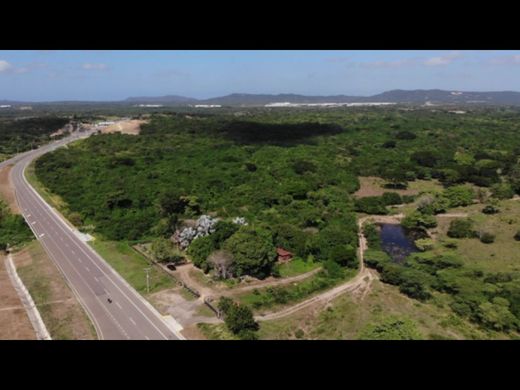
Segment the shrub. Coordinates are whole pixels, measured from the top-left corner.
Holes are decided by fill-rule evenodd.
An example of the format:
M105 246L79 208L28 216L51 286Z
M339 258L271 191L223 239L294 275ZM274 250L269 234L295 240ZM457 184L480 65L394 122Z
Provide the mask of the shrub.
M482 213L487 214L494 214L499 213L500 210L495 206L493 205L487 205L482 209Z
M401 197L398 193L392 192L384 192L382 196L382 200L385 205L389 205L402 204L403 202Z
M479 238L482 243L487 243L485 244L493 243L495 239L495 235L493 233L486 231L481 231L479 235Z
M395 316L390 316L375 324L369 324L360 331L358 338L362 340L419 340L423 338L417 328L416 324L412 320L405 318L399 318Z
M447 235L452 238L467 238L471 237L475 234L472 229L472 221L469 219L453 219L450 223Z
M370 214L387 214L387 210L385 206L385 203L381 197L372 196L370 197L360 198L355 201L355 210L359 212Z
M449 207L454 207L467 206L472 204L475 196L473 189L468 186L464 185L459 185L455 186L451 186L445 190L444 195L448 200L449 202Z
M514 238L516 241L520 241L520 230L518 230L514 236Z

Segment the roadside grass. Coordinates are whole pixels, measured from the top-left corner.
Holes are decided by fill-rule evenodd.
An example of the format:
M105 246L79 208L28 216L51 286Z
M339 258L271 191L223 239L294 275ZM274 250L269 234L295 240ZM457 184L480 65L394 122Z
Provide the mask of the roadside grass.
M385 284L375 279L369 294L361 302L347 293L335 299L328 307L314 305L282 319L260 322L259 339L344 339L353 340L359 338L359 333L367 324L379 322L383 318L392 315L413 320L424 339L478 339L497 338L496 334L489 334L480 330L475 326L453 314L444 301L443 297L436 297L433 303L422 303L407 297L399 292L398 287ZM502 338L508 337L502 334Z
M281 277L290 277L299 275L304 273L309 272L321 266L321 264L310 261L306 261L300 258L294 258L292 261L278 265L277 268L279 273Z
M205 304L203 304L197 308L195 315L206 317L216 317L215 313Z
M232 334L227 328L225 324L216 324L198 323L198 328L208 340L238 340L239 338Z
M103 240L97 236L94 240L88 242L99 254L104 259L134 288L143 295L147 295L147 285L145 268L150 268L150 294L168 288L172 288L176 286L174 280L165 273L150 264L146 258L133 249L127 242L121 241L113 241Z
M96 339L96 331L89 318L64 280L59 270L48 256L39 242L35 240L27 246L24 254L15 254L15 259L22 257L26 258L21 265L16 259L18 274L29 291L52 338L58 340L91 339Z

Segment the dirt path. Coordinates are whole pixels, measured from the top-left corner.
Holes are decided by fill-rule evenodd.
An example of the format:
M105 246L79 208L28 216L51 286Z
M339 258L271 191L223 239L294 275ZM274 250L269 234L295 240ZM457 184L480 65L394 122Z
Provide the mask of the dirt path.
M192 264L177 266L177 270L172 273L189 286L198 290L201 295L201 299L218 295L223 296L232 296L244 292L251 291L255 289L278 286L297 282L308 278L321 271L322 266L308 272L298 275L281 279L271 278L268 280L253 282L245 286L226 289L217 287L209 287L201 283L190 275L190 271L201 272Z
M459 213L451 213L439 214L435 215L438 217L449 218L463 218L468 216L468 213L461 212Z

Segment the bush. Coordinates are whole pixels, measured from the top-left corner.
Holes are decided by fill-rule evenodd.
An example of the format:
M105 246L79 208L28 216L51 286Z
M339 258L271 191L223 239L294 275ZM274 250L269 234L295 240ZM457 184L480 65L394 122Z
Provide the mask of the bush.
M403 202L402 198L401 197L398 193L392 192L384 192L382 196L382 200L385 205L391 205L402 204Z
M417 328L416 324L412 320L405 318L399 318L395 316L390 316L375 324L369 324L361 330L358 336L359 340L419 340L423 338Z
M403 219L401 225L405 228L410 230L421 229L426 229L436 227L437 223L435 217L431 215L420 213L422 212L415 211Z
M448 199L450 208L471 205L475 196L473 189L468 186L464 185L459 185L455 186L452 186L446 189L444 193L444 197Z
M496 206L492 205L487 205L482 209L482 213L487 214L495 214L500 212L500 211Z
M514 236L514 238L516 241L520 241L520 230L519 231L518 230Z
M373 196L369 196L371 197L366 197L355 200L355 209L357 212L361 212L369 214L387 214L388 212L385 206L385 203L381 197Z
M452 238L469 238L474 236L474 233L472 229L473 224L470 219L453 219L450 223L447 235Z
M212 240L211 235L208 236L200 237L194 240L190 245L187 252L191 257L194 265L200 268L207 269L207 259L210 254L216 249Z
M487 243L485 244L493 243L495 239L495 235L492 233L487 231L483 231L479 233L479 238L482 243Z
M218 307L224 315L224 321L227 327L233 334L237 335L242 339L256 339L256 335L254 332L259 329L259 325L254 319L253 313L250 308L244 305L239 305L229 298L224 297L219 300Z

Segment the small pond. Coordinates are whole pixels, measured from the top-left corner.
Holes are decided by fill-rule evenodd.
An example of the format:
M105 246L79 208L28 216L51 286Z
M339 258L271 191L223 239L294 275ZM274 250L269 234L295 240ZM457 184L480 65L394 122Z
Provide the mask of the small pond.
M410 254L418 251L417 247L414 244L414 238L411 237L400 224L380 224L380 236L382 248L385 252L389 254L393 261L397 263L403 263L406 257Z

